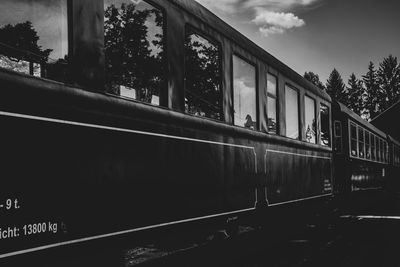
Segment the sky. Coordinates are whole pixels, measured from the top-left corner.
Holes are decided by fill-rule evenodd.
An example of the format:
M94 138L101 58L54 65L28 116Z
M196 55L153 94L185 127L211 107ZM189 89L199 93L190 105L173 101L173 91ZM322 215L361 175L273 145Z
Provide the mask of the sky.
M346 84L352 72L359 78L367 72L369 62L372 61L377 67L384 58L391 54L400 58L400 0L394 0L256 0L196 0L261 47L301 75L306 71L312 71L320 76L320 80L325 83L334 67L338 70Z

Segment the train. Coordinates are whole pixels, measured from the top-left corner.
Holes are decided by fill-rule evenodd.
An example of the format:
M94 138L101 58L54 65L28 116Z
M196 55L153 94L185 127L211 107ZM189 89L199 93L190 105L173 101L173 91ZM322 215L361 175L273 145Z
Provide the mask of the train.
M321 201L360 189L386 187L398 178L400 166L400 143L360 117L234 29L204 7L192 0L77 0L71 1L55 0L44 4L40 1L2 1L0 32L0 138L1 142L0 219L0 260L60 247L65 247L177 225L214 220L227 221L260 212L267 216L270 208L306 204L311 201ZM50 20L45 20L41 14L49 14ZM29 47L23 45L33 36Z

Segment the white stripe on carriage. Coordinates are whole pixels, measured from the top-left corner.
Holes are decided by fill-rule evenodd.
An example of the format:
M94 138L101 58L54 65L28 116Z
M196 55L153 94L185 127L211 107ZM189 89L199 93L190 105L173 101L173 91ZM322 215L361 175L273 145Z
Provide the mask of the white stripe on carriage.
M331 196L334 194L331 193L327 194L320 195L304 198L288 201L276 203L274 203L267 206L275 206L287 204L294 203L302 201L310 200L314 199L321 198L329 196Z
M254 147L247 146L234 144L204 140L177 136L141 131L123 128L107 126L94 124L71 121L58 119L43 117L30 115L15 113L0 111L0 115L4 116L20 118L49 122L63 124L93 128L107 130L123 132L130 133L146 135L166 138L173 139L203 143L219 145L224 146L236 147L240 148L251 149L255 151Z
M330 157L326 157L311 155L296 153L283 151L267 149L266 152L270 152L282 154L294 155L296 156L307 157L323 159L329 160L333 159Z
M379 219L396 220L400 220L400 216L387 216L369 215L344 215L339 217L344 218L349 218L366 219Z
M34 248L18 251L8 253L0 255L0 259L23 254L39 251L47 249L69 245L90 241L111 237L147 230L162 227L169 226L177 224L192 222L199 220L212 218L234 214L255 210L255 207L251 208L239 210L217 214L199 217L187 219L165 223L132 229L105 234L89 237L51 244Z

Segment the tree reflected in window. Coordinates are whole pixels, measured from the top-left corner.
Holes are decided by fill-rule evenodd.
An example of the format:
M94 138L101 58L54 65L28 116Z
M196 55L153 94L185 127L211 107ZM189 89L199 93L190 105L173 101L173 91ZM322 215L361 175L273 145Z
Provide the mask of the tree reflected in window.
M330 146L330 122L329 107L323 104L321 104L320 107L320 113L321 133L321 142L320 144L324 146Z
M25 74L51 79L64 82L67 80L68 51L67 10L66 1L61 0L47 1L24 1L2 0L0 3L0 67Z
M222 119L222 97L220 85L221 84L220 61L220 52L218 47L206 39L197 34L190 34L186 36L185 49L185 68L186 72L185 87L185 112L198 116L206 117L219 120Z
M160 105L160 89L164 87L165 82L164 73L164 61L163 63L164 51L163 16L160 10L143 1L113 0L105 0L105 20L104 24L105 38L106 76L106 84L109 92L121 96L156 105Z
M305 137L307 142L316 144L316 135L315 106L315 100L307 96L305 96Z

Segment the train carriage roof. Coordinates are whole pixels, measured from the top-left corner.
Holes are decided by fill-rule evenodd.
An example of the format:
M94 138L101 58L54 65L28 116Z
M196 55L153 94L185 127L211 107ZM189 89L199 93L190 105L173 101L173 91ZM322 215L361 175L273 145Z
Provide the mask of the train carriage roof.
M357 114L351 110L343 104L337 101L335 101L333 102L334 106L336 104L339 110L355 121L359 124L363 126L367 129L376 133L377 134L379 134L382 138L386 138L387 136L387 134L376 127L367 121L363 119Z
M225 37L230 39L240 46L248 51L256 57L260 59L280 72L288 78L299 85L325 100L331 103L331 97L323 90L322 90L307 80L299 74L260 47L252 41L236 30L199 3L193 0L169 0L172 2L195 16L218 32L224 35Z

